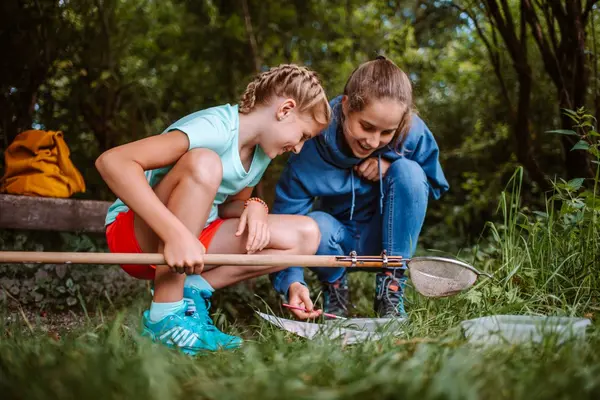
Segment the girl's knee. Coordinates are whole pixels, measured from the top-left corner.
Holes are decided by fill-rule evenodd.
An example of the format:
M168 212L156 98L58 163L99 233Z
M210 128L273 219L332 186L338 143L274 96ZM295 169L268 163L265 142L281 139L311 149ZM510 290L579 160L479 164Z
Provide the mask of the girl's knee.
M321 211L315 211L308 214L308 217L316 223L320 232L323 237L328 237L333 235L339 228L341 224L336 218L325 212Z
M297 225L298 233L298 244L303 254L315 254L318 250L321 239L321 235L320 231L319 226L313 219L306 217L302 219L302 223Z
M421 166L415 161L404 158L400 158L392 163L386 173L386 180L388 184L398 184L412 191L413 190L428 189L428 183L426 175Z
M197 184L213 188L218 188L222 182L223 170L221 160L218 154L209 149L192 149L186 153L177 161L177 165L182 169L186 177L191 179Z
M317 211L307 214L318 226L320 233L320 240L318 253L329 254L334 248L338 248L344 240L345 228L343 224L330 214L320 211Z

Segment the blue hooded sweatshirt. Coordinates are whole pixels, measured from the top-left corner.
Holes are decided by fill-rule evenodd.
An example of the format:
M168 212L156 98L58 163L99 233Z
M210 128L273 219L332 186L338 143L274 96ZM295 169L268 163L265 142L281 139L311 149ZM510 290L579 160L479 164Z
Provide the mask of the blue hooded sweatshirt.
M355 209L355 198L373 191L373 183L359 178L354 174L353 167L364 160L352 155L346 144L339 126L342 95L330 101L333 112L332 121L320 135L306 142L299 154L292 154L277 184L273 214L307 215L311 211L324 211L341 221L353 220L359 223L369 221L378 207L371 206L361 209ZM450 188L439 162L439 148L431 132L425 124L417 115L413 115L411 127L400 149L395 149L392 143L368 157L380 157L392 162L402 157L415 161L422 167L428 180L431 196L436 200ZM290 284L297 281L305 285L302 267L292 267L270 275L276 292L286 295ZM383 207L383 189L380 184L380 196L379 208Z

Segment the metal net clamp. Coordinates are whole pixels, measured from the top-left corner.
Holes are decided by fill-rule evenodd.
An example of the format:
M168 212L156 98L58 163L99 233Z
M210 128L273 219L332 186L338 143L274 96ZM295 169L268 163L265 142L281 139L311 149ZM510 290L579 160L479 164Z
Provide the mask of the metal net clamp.
M397 267L401 267L403 264L403 260L402 256L388 256L386 250L382 251L381 256L358 256L356 251L352 250L348 256L336 256L336 261L342 262L346 262L350 263L351 268L364 266L366 262L367 263L381 263L381 268Z

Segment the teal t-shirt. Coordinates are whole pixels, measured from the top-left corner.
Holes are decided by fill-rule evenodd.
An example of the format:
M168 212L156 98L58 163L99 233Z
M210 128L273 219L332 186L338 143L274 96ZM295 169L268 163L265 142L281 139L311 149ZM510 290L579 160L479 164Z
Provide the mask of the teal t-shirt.
M238 146L239 142L239 121L238 106L228 104L199 111L186 116L169 126L163 133L178 129L189 137L189 150L196 148L205 148L213 150L220 156L223 168L223 176L222 181L212 205L206 226L218 218L218 206L224 202L229 195L238 194L243 188L256 186L267 168L271 160L264 152L260 146L256 146L252 162L249 171L245 170L240 158ZM119 213L128 211L128 207L118 198L109 208L105 221L106 225L111 224ZM168 166L163 168L145 171L145 177L153 188L173 166Z

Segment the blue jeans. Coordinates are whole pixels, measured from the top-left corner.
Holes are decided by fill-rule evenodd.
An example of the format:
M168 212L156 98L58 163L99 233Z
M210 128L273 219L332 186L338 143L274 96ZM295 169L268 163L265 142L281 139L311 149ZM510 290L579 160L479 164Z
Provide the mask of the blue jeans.
M383 213L379 210L379 181L372 184L373 195L357 196L356 209L372 208L372 218L369 222L341 221L329 214L321 211L310 212L309 216L315 220L319 226L322 236L317 255L348 255L353 249L360 255L378 255L385 249L388 255L397 255L408 258L414 254L427 209L429 190L429 186L425 173L418 163L401 157L390 166L382 182L384 194ZM346 268L326 268L317 267L311 268L322 282L334 282L342 276ZM382 271L377 268L370 271Z

